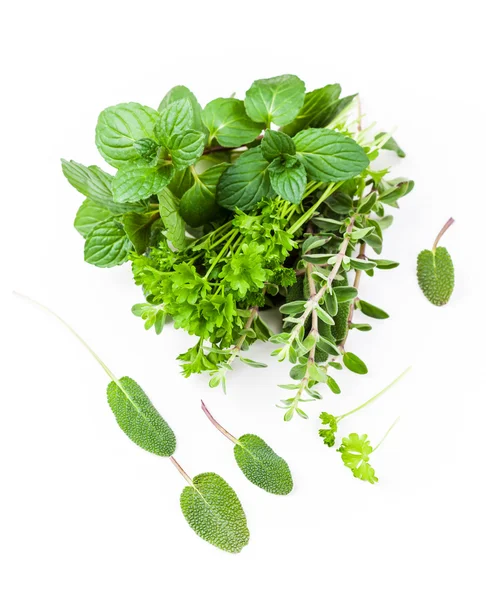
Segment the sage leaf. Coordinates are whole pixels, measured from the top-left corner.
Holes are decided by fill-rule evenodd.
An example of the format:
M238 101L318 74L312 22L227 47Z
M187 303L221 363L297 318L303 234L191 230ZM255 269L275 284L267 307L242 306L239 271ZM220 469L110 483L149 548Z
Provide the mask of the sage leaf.
M181 509L186 520L192 529L203 539L213 545L229 553L238 553L249 543L249 533L246 517L237 495L225 480L215 473L202 473L193 478L191 486L187 486L183 489L180 500Z
M158 119L154 129L155 135L160 142L164 144L174 135L183 133L188 130L192 129L194 124L194 116L192 106L189 99L183 98L167 105L162 111Z
M326 129L308 129L298 133L294 139L297 151L297 155L302 161L310 178L320 181L329 182L344 181L358 175L369 165L369 161L363 149L352 139L338 132Z
M100 206L89 199L86 199L82 204L78 210L74 222L74 226L79 233L80 233L85 239L94 227L112 216L109 210Z
M132 245L121 224L112 218L97 225L91 230L86 239L84 251L84 260L89 263L99 267L111 267L119 265L127 261Z
M282 162L278 157L270 165L269 170L270 182L275 193L284 199L294 204L298 204L301 202L307 181L306 171L303 165L298 161L289 162L289 161Z
M253 141L260 133L263 128L262 124L256 123L249 118L245 110L244 102L234 98L218 98L207 104L203 111L202 119L209 132L208 144L215 138L221 146L230 147L237 147Z
M290 155L295 155L296 151L295 145L292 139L287 135L281 132L268 129L265 133L261 143L261 147L264 158L271 162L276 158L287 154Z
M256 80L247 92L244 101L247 114L254 121L260 123L264 123L268 126L271 123L281 126L289 123L297 116L304 102L305 88L304 82L294 75L284 75L267 79Z
M219 205L232 210L239 209L243 211L248 211L265 196L267 196L270 190L270 181L268 171L269 163L264 159L260 148L254 148L247 151L238 158L222 175L217 186L217 192L216 197Z
M208 223L219 217L223 211L216 201L216 187L221 175L228 168L228 163L222 163L210 168L198 175L194 175L194 183L184 194L181 199L179 212L186 223L193 227L199 227Z
M207 134L207 130L204 125L202 119L202 109L195 95L185 86L180 85L172 88L163 98L158 108L159 113L162 113L168 106L170 104L178 100L187 99L191 104L193 115L193 128L206 134Z
M133 143L142 138L152 138L158 114L154 109L132 102L109 107L100 114L96 129L96 144L100 153L109 164L115 167L120 167L139 156Z
M170 182L174 172L173 167L169 165L159 168L149 166L143 162L130 164L118 171L114 178L112 185L114 201L121 204L128 203L149 198L150 196L155 195Z
M166 230L166 234L167 238L177 250L182 250L186 244L185 229L185 224L179 212L179 200L168 188L164 188L158 195L159 203L159 210L162 221Z
M176 441L174 433L167 423L158 412L140 386L132 379L128 377L123 377L118 380L110 382L107 389L108 402L120 427L133 442L145 450L159 456L168 457L175 453Z
M270 493L281 495L287 495L292 491L293 485L292 476L288 465L286 461L275 453L271 447L262 439L258 436L253 434L245 434L240 437L234 447L234 454L236 462L248 480L259 487Z
M445 247L439 247L434 250L424 250L418 255L417 262L417 277L420 288L428 300L433 304L437 306L441 306L447 303L451 296L454 288L454 267L451 256Z

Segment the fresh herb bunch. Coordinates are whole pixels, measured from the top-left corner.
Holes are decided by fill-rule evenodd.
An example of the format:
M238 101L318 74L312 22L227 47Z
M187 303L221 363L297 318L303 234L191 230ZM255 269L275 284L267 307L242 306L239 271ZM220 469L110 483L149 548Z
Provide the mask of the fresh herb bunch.
M147 303L134 305L133 312L160 333L167 318L198 339L180 358L184 375L208 371L211 387L223 385L236 359L256 368L265 366L246 357L244 352L258 339L279 345L273 354L291 362L291 383L282 386L293 394L281 403L288 421L296 414L307 417L300 403L321 398L316 385L324 382L334 394L341 390L329 371L345 367L359 374L368 372L363 360L344 349L349 329L369 330L371 326L354 322L355 311L380 319L389 317L385 311L357 297L362 272L372 277L375 269L390 269L399 265L392 260L368 259L368 248L381 255L384 231L394 218L385 213L387 207L398 208L398 200L413 189L413 181L388 178L389 169L375 170L370 163L385 149L404 157L404 153L390 134L362 128L357 96L341 97L341 87L336 83L306 93L304 83L293 74L253 82L244 99L218 98L202 109L192 92L183 86L172 88L156 110L136 103L120 104L102 111L96 129L96 144L104 159L118 171L113 176L94 166L63 161L63 172L71 184L86 197L76 217L75 226L85 239L85 261L104 268L131 261L135 283L143 288ZM262 316L264 309L278 307L283 315L283 332L273 335Z

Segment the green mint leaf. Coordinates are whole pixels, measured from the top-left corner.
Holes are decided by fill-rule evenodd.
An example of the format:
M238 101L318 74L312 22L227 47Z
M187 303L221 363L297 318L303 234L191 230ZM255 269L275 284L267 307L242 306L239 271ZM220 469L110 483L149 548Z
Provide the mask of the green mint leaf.
M405 158L406 154L393 137L390 137L387 141L382 147L383 149L391 151L396 153L398 157ZM375 136L375 141L378 141L382 138L388 134L381 132Z
M185 227L184 221L179 213L179 200L168 188L164 188L158 195L159 201L159 210L162 221L166 230L166 234L167 238L177 250L181 250L186 246Z
M417 262L417 276L419 285L426 298L433 304L437 306L443 306L448 302L452 294L454 287L454 267L451 256L445 247L438 247L434 250L424 250L418 255Z
M114 201L121 204L130 203L146 199L162 190L170 181L173 175L173 167L169 165L160 168L147 166L149 165L143 163L137 163L129 164L118 171L114 178L112 186Z
M142 138L152 138L155 124L159 115L155 110L137 103L125 103L107 108L99 115L96 131L96 144L100 153L109 164L115 167L120 167L132 160L138 159L139 155L133 144Z
M247 114L254 121L260 123L264 123L268 126L271 123L281 126L289 123L297 116L304 102L305 88L304 82L294 75L284 75L268 79L264 79L255 81L247 92L244 101Z
M120 427L133 442L145 450L157 455L166 457L170 456L175 452L176 440L174 433L167 423L158 412L140 386L132 379L128 377L123 377L118 380L110 382L107 389L108 402Z
M100 206L92 201L93 200L86 199L79 208L74 221L74 226L79 233L85 238L86 238L93 228L100 223L108 219L112 216L109 210Z
M296 151L294 142L289 136L281 132L268 129L265 133L261 143L261 147L264 158L270 162L277 158L286 154L291 155L295 155Z
M333 181L345 181L359 174L369 165L369 161L363 149L352 139L338 132L325 129L307 129L297 134L294 139L297 151L297 155L302 161L311 179L328 182Z
M203 153L205 142L205 135L201 132L190 130L183 133L176 134L171 137L167 144L173 164L176 170L182 170L195 163Z
M386 319L390 316L383 310L365 301L360 299L358 303L358 307L361 312L367 316L377 319Z
M181 494L180 503L185 519L198 536L215 546L227 552L238 553L249 543L249 533L245 514L237 495L224 479L214 473L204 473L196 476L192 481L192 486L186 486Z
M369 373L366 364L356 355L350 352L345 352L343 356L343 362L346 367L351 371L358 374L364 374Z
M143 138L134 142L134 147L137 152L141 158L150 163L156 159L159 146L155 140L148 138Z
M307 182L307 177L305 167L298 161L288 161L282 162L280 158L276 158L270 165L269 170L270 182L275 193L291 203L296 204L300 204Z
M260 133L264 125L256 123L250 119L246 113L243 101L233 98L218 98L208 103L203 111L203 121L209 132L209 143L215 138L221 146L230 147L238 147L253 141Z
M308 127L319 128L325 127L345 109L354 99L355 95L350 96L340 99L341 87L339 84L331 84L324 87L312 91L305 94L304 103L299 113L293 122L282 128L284 132L291 136Z
M193 128L194 124L194 116L192 106L189 99L185 98L173 102L169 104L164 108L159 117L155 126L155 134L157 138L161 143L166 144L169 139L174 135L181 134Z
M127 261L132 245L121 224L112 218L105 221L97 225L91 230L86 239L84 251L84 257L85 261L99 267L111 267L119 265Z
M248 480L264 490L270 493L281 495L287 495L292 491L293 485L292 475L286 461L277 455L273 450L264 440L257 436L252 434L245 434L238 439L238 443L234 447L234 455L238 465Z
M151 227L154 222L154 217L158 213L149 213L143 214L133 213L129 213L124 215L122 219L124 228L127 235L138 254L143 254L149 246L151 231Z
M179 211L184 221L192 227L199 227L208 223L218 218L223 212L221 208L216 201L216 186L222 174L228 166L228 163L222 163L210 168L195 177L193 185L184 194L181 199L180 204Z
M158 108L158 112L161 113L168 107L168 105L178 100L186 99L190 101L193 112L194 122L193 128L206 134L207 132L202 120L202 109L195 95L185 86L180 85L172 88L163 98Z

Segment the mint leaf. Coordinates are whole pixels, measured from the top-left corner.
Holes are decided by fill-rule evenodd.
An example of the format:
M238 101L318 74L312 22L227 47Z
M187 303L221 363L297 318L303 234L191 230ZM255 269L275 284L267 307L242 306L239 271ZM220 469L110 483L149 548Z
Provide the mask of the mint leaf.
M149 138L143 138L134 142L134 147L137 152L141 158L150 163L154 161L157 157L157 151L159 147L156 141Z
M160 142L165 144L171 136L182 133L193 128L194 124L194 117L191 102L186 98L171 103L163 109L155 126L155 135Z
M319 181L329 182L334 181L345 181L359 174L369 165L369 161L364 150L352 139L340 133L326 129L308 129L298 133L294 139L297 151L297 155L302 161L310 178Z
M96 131L96 144L100 153L109 164L115 167L119 167L140 157L133 143L142 138L152 138L154 129L158 114L154 109L132 102L133 103L119 104L106 109L99 115Z
M183 133L177 134L171 137L167 144L173 164L176 170L181 170L195 163L203 153L205 142L205 135L201 132L190 130Z
M261 147L264 158L270 161L285 154L295 155L296 151L295 145L292 139L287 135L279 131L267 130L266 131L261 143Z
M304 192L307 180L306 172L304 167L299 161L292 157L288 157L292 160L281 161L278 157L272 162L269 168L270 182L275 193L294 204L300 204Z
M104 221L112 216L109 210L98 205L91 200L86 199L79 208L74 221L74 227L85 239L95 226Z
M195 95L185 86L180 85L172 88L163 98L158 108L159 113L162 113L168 106L170 104L178 100L186 99L190 101L193 112L194 122L193 127L197 130L207 134L207 131L202 120L202 109Z
M232 210L238 208L244 212L250 209L269 193L270 189L270 183L268 171L269 163L264 159L260 148L253 148L243 153L222 175L217 186L217 201L219 205Z
M169 165L161 168L151 167L143 163L134 163L128 165L118 171L114 178L112 187L115 202L123 204L145 199L156 194L169 183L173 175L173 167Z
M305 88L304 82L294 75L284 75L267 79L256 80L247 92L244 102L247 114L255 122L264 123L268 126L272 122L280 126L288 124L297 116L304 102Z
M186 243L185 232L185 224L179 213L179 200L168 188L164 188L158 195L159 201L159 210L161 218L166 230L166 237L173 245L178 250L183 249Z
M204 171L202 174L195 175L194 184L183 195L180 202L180 213L185 222L194 227L199 227L214 220L223 212L216 201L216 187L221 175L228 168L228 163L222 163Z
M264 125L257 124L248 117L245 110L245 106L243 101L233 98L218 98L208 103L203 111L203 121L209 131L209 144L215 137L220 145L228 147L237 147L253 141L260 133Z
M132 245L122 226L119 222L112 218L105 221L94 227L87 237L84 250L84 257L85 261L99 267L111 267L119 265L125 262L128 258Z
M151 213L142 214L134 213L129 213L123 216L123 225L126 233L138 254L143 254L146 250L149 244L151 231L151 227L155 220L154 216L158 214L156 211Z

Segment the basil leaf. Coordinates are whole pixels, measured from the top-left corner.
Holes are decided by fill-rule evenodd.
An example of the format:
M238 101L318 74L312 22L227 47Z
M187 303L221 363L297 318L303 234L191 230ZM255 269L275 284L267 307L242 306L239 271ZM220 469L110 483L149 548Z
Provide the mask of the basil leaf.
M220 145L227 147L237 147L253 141L260 133L263 129L263 125L257 124L248 117L245 110L244 102L234 98L218 98L208 103L203 111L203 121L209 131L208 144L215 138Z
M166 457L170 456L175 452L176 440L174 433L167 423L158 412L140 386L132 379L128 377L123 377L118 380L110 382L107 388L108 402L120 427L133 442L145 450L157 455Z
M287 135L279 131L267 130L266 131L261 143L262 154L266 160L271 161L285 154L291 155L295 155L296 151L294 141Z
M325 127L347 107L351 103L355 96L354 95L339 99L342 87L338 84L331 84L324 87L312 91L305 94L304 102L302 108L294 121L283 128L283 132L291 136L308 127L319 128Z
M195 163L202 154L204 150L205 140L205 135L201 132L190 130L183 133L177 134L171 137L167 144L173 164L176 170L182 170Z
M180 213L185 222L194 227L199 227L216 219L222 212L221 208L216 201L216 187L221 175L228 168L228 163L222 163L208 169L201 174L195 176L194 184L183 195L180 202Z
M138 158L138 153L133 143L142 138L152 138L154 129L158 114L154 109L132 102L133 103L119 104L106 109L99 115L96 131L96 144L100 153L109 164L115 167L120 167L130 161Z
M166 237L173 245L178 250L183 249L186 243L185 230L185 224L179 213L179 200L168 188L164 188L158 195L159 201L159 210L161 218L166 230Z
M193 112L194 121L193 128L206 134L207 132L202 120L202 109L195 95L185 86L180 85L172 88L163 98L158 108L159 113L163 112L168 106L170 104L178 100L186 99L190 101Z
M149 244L151 232L151 226L155 220L154 216L158 213L147 213L145 214L129 213L123 216L123 225L126 233L138 254L143 254L146 250Z
M287 162L282 163L280 158L276 158L271 164L269 168L269 174L272 187L276 194L294 204L298 204L301 202L307 181L307 176L304 166L298 161L294 161L294 163L289 165Z
M186 98L171 103L162 111L158 120L155 126L155 135L160 142L165 144L169 140L171 136L182 133L193 128L194 124L194 117L191 102Z
M191 486L186 486L181 494L180 503L183 514L190 527L203 539L222 550L232 553L239 553L249 540L249 533L245 514L237 495L224 479L214 473L202 473L193 478Z
M352 139L338 132L326 129L308 129L298 133L294 139L297 151L297 155L302 161L310 178L319 181L345 181L359 174L369 165L369 161L364 150Z
M297 116L304 102L305 88L304 82L294 75L284 75L267 79L256 80L247 92L244 101L247 114L254 121L260 123L264 122L267 126L272 122L280 126L288 124Z
M92 200L86 199L82 204L78 210L74 222L74 226L79 233L85 238L86 238L93 228L100 223L111 217L111 213L107 209L100 206L93 202Z
M112 187L115 202L122 204L145 199L157 193L170 182L174 171L172 166L166 166L161 168L151 167L142 162L130 164L118 171L114 178Z
M84 250L84 260L89 263L99 267L111 267L119 265L127 261L132 245L122 226L119 222L112 218L105 221L94 227L87 237Z
M243 153L222 175L217 186L217 201L219 205L232 210L238 208L244 212L250 209L269 193L270 189L270 184L268 171L269 163L264 159L260 148L253 148Z

